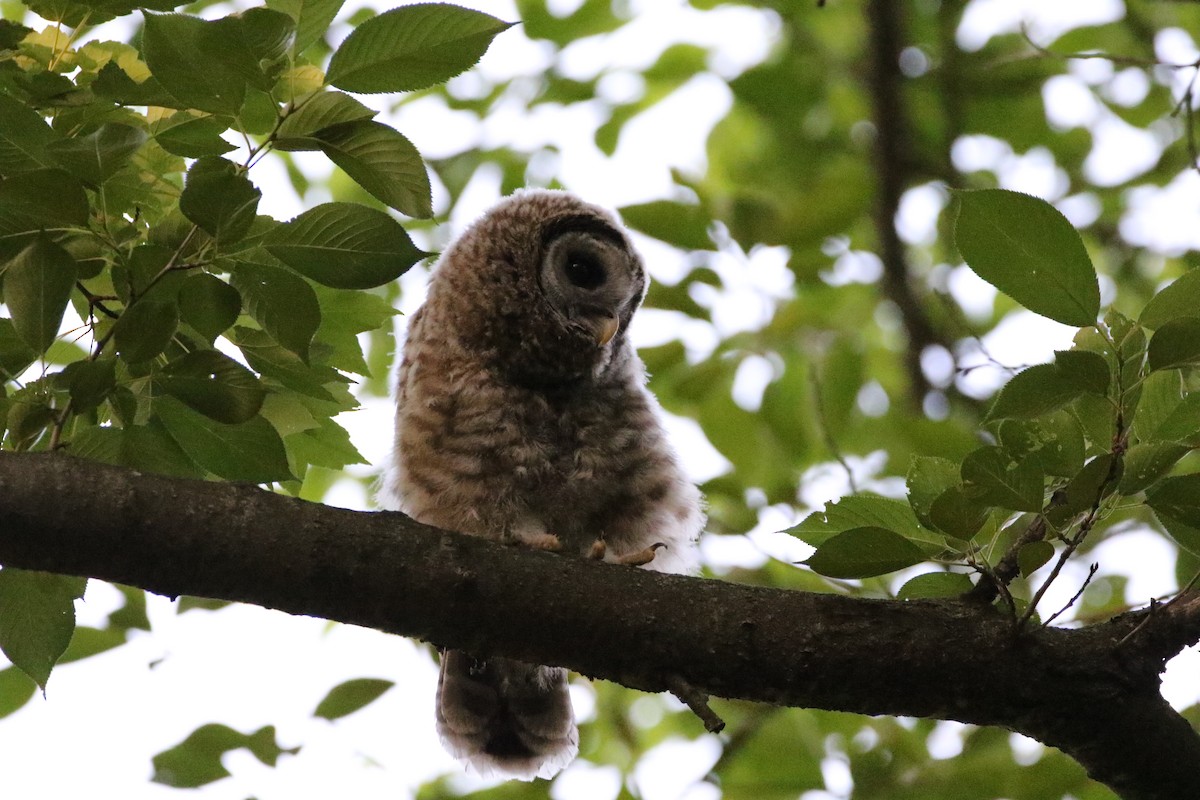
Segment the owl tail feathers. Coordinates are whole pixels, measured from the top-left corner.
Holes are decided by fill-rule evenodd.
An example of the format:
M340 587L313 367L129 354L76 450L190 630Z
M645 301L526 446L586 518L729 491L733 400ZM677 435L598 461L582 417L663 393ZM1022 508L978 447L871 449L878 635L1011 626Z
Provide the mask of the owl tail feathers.
M569 696L565 670L498 658L478 660L461 651L446 651L442 656L437 698L437 729L443 744L450 753L484 776L500 775L525 780L552 777L574 758L578 751L578 735Z

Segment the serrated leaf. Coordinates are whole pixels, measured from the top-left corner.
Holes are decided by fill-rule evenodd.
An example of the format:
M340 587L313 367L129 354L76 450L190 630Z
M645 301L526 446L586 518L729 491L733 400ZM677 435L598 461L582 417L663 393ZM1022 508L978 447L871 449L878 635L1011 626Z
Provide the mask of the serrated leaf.
M960 597L970 591L974 587L967 574L950 572L931 572L919 575L907 581L900 589L897 594L897 598L901 600L948 598Z
M912 542L895 532L884 528L870 526L850 529L837 534L821 544L810 558L802 562L821 575L834 578L855 579L871 577L888 573L919 563L925 559L924 553Z
M362 23L343 41L331 58L327 75L328 82L346 91L368 93L414 91L446 81L476 64L485 52L494 37L513 25L482 13L446 4L424 3L392 9Z
M124 361L131 364L149 360L163 352L171 342L179 324L179 313L176 304L148 299L143 299L128 307L116 322L113 333L117 352Z
M283 442L276 430L259 415L239 424L222 424L198 413L170 397L160 397L155 402L154 413L181 449L194 461L206 470L227 480L262 483L295 479L289 468Z
M147 140L148 136L142 129L122 124L105 124L86 136L61 140L47 145L46 152L65 170L92 186L99 186L127 163L130 158Z
M1094 324L1100 309L1100 296L1096 273L1079 234L1059 211L1043 200L1026 194L1002 189L955 191L960 206L955 226L955 242L968 265L977 274L1029 310L1064 324L1082 327Z
M305 280L286 268L240 261L232 268L231 281L243 297L248 311L277 342L307 362L309 347L321 321L321 312L315 292Z
M427 254L415 247L400 224L384 212L356 204L328 203L309 210L289 222L276 226L264 239L265 249L285 264L317 282L334 288L365 289L383 285L394 280Z
M29 232L37 232L52 228L83 226L87 222L89 210L87 198L83 185L75 178L61 169L31 171L15 175L0 182L0 236Z
M284 749L278 745L274 726L266 726L248 735L224 725L209 724L196 729L181 743L153 757L154 774L152 778L154 782L178 788L192 788L208 784L230 774L221 763L222 756L228 751L245 748L264 764L274 767L279 755L297 753L300 748Z
M1020 371L1002 387L988 414L988 419L999 419L1011 417L1034 417L1057 410L1086 392L1087 386L1060 370L1056 364L1039 364Z
M1083 467L1085 452L1085 442L1083 429L1073 415L1064 410L1046 414L1035 420L1015 419L1006 419L1001 423L998 434L1001 445L1017 459L1030 459L1049 475L1071 477Z
M278 128L275 145L279 150L309 150L320 149L320 143L310 137L324 129L341 124L373 119L378 113L348 95L335 91L327 91L313 95L287 114Z
M1031 460L1014 461L1006 451L996 446L984 446L965 456L961 469L961 477L968 495L979 504L1012 510L1036 512L1042 509L1044 477L1039 467Z
M1193 555L1200 556L1200 525L1190 525L1156 510L1154 512L1156 518L1169 535L1179 546Z
M75 434L70 441L70 452L72 456L120 466L127 466L142 472L188 478L202 478L203 474L158 425L150 427L140 426L124 428L113 427L88 427Z
M1043 540L1025 543L1018 552L1018 567L1022 576L1027 577L1049 561L1054 555L1055 550L1052 544Z
M0 570L0 649L10 661L32 679L44 690L52 668L69 644L75 625L74 600L83 596L87 579L23 570L7 566Z
M10 319L0 318L0 379L7 381L17 377L31 364L37 359L39 353L29 346L18 334Z
M942 548L941 539L922 527L908 503L897 499L854 494L826 504L824 510L812 513L798 524L784 531L815 547L819 547L838 533L861 527L881 527L898 532L907 539L918 542L936 552Z
M909 503L920 522L928 527L934 527L930 515L931 507L936 498L948 489L959 484L960 478L960 465L953 461L943 458L923 456L914 456L910 462L906 479Z
M1183 382L1181 373L1173 371L1161 371L1149 374L1142 382L1140 394L1132 424L1132 433L1135 440L1144 442L1155 441L1173 441L1173 437L1160 436L1157 431L1172 415L1183 399Z
M1157 513L1178 521L1189 526L1200 528L1200 473L1194 473L1164 479L1146 492L1146 503Z
M188 171L186 184L179 200L180 211L191 221L223 244L233 243L245 236L255 219L261 193L236 165L222 158L209 156L196 160Z
M340 470L350 465L367 463L365 459L354 446L347 431L330 418L317 418L317 427L300 432L287 437L286 442L288 450L292 457L306 463L331 469Z
M56 337L76 278L75 260L62 248L45 235L40 235L8 263L4 271L4 299L9 309L14 330L25 343L39 354L44 353Z
M1170 442L1150 442L1136 444L1127 451L1124 461L1124 470L1117 490L1124 495L1132 495L1148 487L1169 471L1191 448L1181 444Z
M1083 391L1105 396L1111 380L1111 376L1107 360L1101 354L1087 350L1055 351L1055 365L1065 380L1082 387ZM1132 337L1126 336L1127 341Z
M314 712L313 716L331 721L348 715L368 705L394 686L394 682L381 679L361 678L346 681L332 688L320 702Z
M1182 275L1155 295L1144 308L1139 318L1139 323L1145 327L1155 329L1172 320L1183 317L1192 317L1200 313L1200 269L1192 269Z
M953 486L942 492L933 502L930 507L929 518L936 528L950 536L964 541L969 540L977 534L986 522L989 509L985 504L975 501L962 486Z
M217 117L208 116L188 120L165 129L155 135L155 139L163 149L172 154L192 158L207 156L217 156L237 148L220 136L229 127L228 123Z
M1192 316L1177 318L1163 323L1151 337L1148 349L1148 361L1151 370L1175 369L1185 366L1200 364L1200 317Z
M1121 478L1122 467L1118 461L1114 467L1114 457L1110 452L1090 460L1078 474L1071 479L1066 486L1055 493L1055 503L1046 508L1046 517L1051 523L1060 528L1069 523L1073 517L1091 510L1116 489Z
M46 152L46 147L61 138L37 112L4 93L0 93L0 173L7 176L55 166L53 159Z
M241 297L234 287L209 273L201 273L185 280L179 290L178 298L180 318L199 332L211 342L235 323L241 311L242 305Z
M138 81L114 60L104 64L90 88L97 97L104 98L123 105L143 105L170 108L189 108L190 104L173 97L152 75Z
M60 374L60 380L64 381L70 394L72 413L77 414L86 413L97 407L116 387L115 359L103 358L94 361L84 360L67 365Z
M197 411L219 422L234 424L248 421L256 415L261 407L266 392L258 379L252 372L223 354L214 350L201 350L189 353L167 364L159 381L162 389Z
M364 189L385 204L409 216L424 218L432 216L431 193L428 175L420 155L408 139L390 126L371 120L359 120L326 127L312 136L323 152Z
M146 14L143 41L144 58L154 77L162 87L185 106L212 113L235 114L240 110L246 94L246 80L234 69L226 67L230 54L222 51L220 38L211 32L218 23L183 14Z
M267 6L287 14L296 22L296 30L292 46L294 54L299 55L318 40L326 33L331 23L343 4L344 0L268 0Z
M1166 441L1175 441L1185 443L1192 447L1200 447L1200 393L1193 392L1185 396L1170 414L1155 431L1156 438Z

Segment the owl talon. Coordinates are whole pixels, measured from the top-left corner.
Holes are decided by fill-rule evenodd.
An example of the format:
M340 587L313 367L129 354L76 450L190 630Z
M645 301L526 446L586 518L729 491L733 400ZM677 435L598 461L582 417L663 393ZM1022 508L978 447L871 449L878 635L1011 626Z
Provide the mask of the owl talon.
M615 563L634 566L642 566L653 561L657 550L661 548L666 548L665 544L660 542L652 545L642 550L621 556L616 559Z

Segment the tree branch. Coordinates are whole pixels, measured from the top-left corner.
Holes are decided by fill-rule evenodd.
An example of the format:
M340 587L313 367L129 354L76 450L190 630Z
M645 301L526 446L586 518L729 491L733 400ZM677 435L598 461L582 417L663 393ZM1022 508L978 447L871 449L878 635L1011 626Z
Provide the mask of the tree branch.
M868 0L866 10L870 64L867 79L876 131L873 158L877 184L873 218L883 270L883 292L898 308L909 338L905 361L909 378L911 398L918 409L930 387L920 364L922 352L931 345L945 345L911 285L905 249L896 229L895 219L902 195L910 179L909 170L914 161L909 137L909 126L902 88L904 77L900 68L900 55L903 45L903 17L907 13L905 4L887 0Z
M1014 637L1010 618L973 602L871 600L761 588L669 575L503 546L417 524L401 514L353 512L305 502L248 486L169 479L54 454L0 454L0 564L86 576L140 586L168 596L189 594L250 603L379 629L448 647L556 665L653 693L684 683L699 693L785 705L865 713L930 717L1006 727L1061 749L1081 762L1091 775L1130 800L1200 797L1200 738L1158 693L1158 677L1166 658L1200 639L1200 594L1080 630L1039 629Z

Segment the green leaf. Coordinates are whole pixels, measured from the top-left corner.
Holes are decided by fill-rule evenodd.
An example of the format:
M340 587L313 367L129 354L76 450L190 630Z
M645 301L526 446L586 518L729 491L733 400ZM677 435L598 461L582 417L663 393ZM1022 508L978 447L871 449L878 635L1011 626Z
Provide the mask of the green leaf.
M1184 397L1171 413L1155 431L1156 438L1166 441L1175 441L1185 443L1192 447L1200 447L1200 393L1193 392Z
M368 463L354 446L347 431L330 418L317 418L317 427L300 432L287 437L286 442L290 455L306 463L342 471L347 465Z
M226 480L263 483L295 479L289 468L282 439L270 423L259 415L239 424L222 424L198 413L170 397L156 398L154 412L174 440L189 457L206 470Z
M212 31L219 23L179 14L146 14L143 38L143 51L146 63L161 86L185 106L213 113L236 114L241 108L246 92L246 79L234 67L224 66L237 60L222 50L222 40Z
M1156 329L1168 322L1183 317L1193 317L1200 313L1200 269L1191 269L1156 294L1144 308L1139 318L1139 323L1147 328Z
M11 320L0 318L0 379L7 381L17 377L31 364L36 360L39 354L24 341L18 334Z
M848 579L867 578L892 572L919 563L925 559L924 553L914 544L899 534L885 528L871 526L851 529L837 534L821 544L810 558L803 562L816 572L827 577Z
M359 120L330 126L313 134L313 138L325 154L363 188L386 205L410 216L424 218L432 216L431 193L428 175L419 153L409 140L390 126L370 120Z
M1057 364L1040 364L1028 368L1018 373L1003 386L988 414L988 419L1000 419L1012 417L1036 417L1059 409L1087 391L1087 385L1060 369Z
M202 786L230 775L220 761L227 751L246 748L265 765L274 766L280 755L297 753L300 748L284 749L278 745L274 726L266 726L251 734L243 734L225 725L209 724L196 729L181 743L153 757L154 774L152 778L154 782L178 788L192 788Z
M1114 457L1110 452L1090 460L1078 474L1071 479L1065 487L1057 491L1055 495L1056 502L1046 509L1046 517L1051 523L1060 528L1069 523L1075 516L1089 511L1114 491L1119 484L1123 467L1118 463L1114 468Z
M461 73L478 62L495 36L513 25L482 13L446 4L424 3L392 9L362 23L343 41L331 58L327 75L327 82L347 91L365 93L413 91L443 82Z
M148 473L190 478L200 478L204 475L159 425L123 428L113 427L88 427L75 434L70 441L70 452L73 456L131 468Z
M1167 515L1155 509L1154 513L1159 522L1173 540L1182 548L1193 555L1200 556L1200 525L1190 525Z
M222 158L210 156L196 160L188 171L186 184L179 200L180 211L192 222L226 245L237 241L244 237L255 220L261 193L236 165Z
M89 206L83 185L68 173L56 169L34 171L18 174L0 182L0 236L29 232L38 232L50 228L84 226L88 220Z
M128 162L129 158L144 144L148 136L142 129L116 123L103 125L88 135L76 138L66 139L50 143L45 150L62 168L92 186L97 186L103 183Z
M1055 352L1055 365L1065 381L1082 387L1083 391L1106 396L1111 378L1108 362L1103 355L1087 350L1076 349ZM1140 349L1136 357L1140 358Z
M313 713L315 717L326 719L331 721L348 715L368 705L394 686L394 682L382 679L361 678L346 681L332 688L320 702Z
M1028 459L1050 475L1068 477L1075 475L1083 466L1085 455L1085 442L1083 430L1076 418L1066 410L1059 410L1042 416L1036 420L1006 419L1001 423L998 434L1001 445L1016 459Z
M622 207L619 212L623 220L631 227L657 239L685 250L712 250L715 246L708 232L712 222L711 216L700 206L664 200Z
M1027 577L1049 561L1054 555L1055 550L1052 544L1043 540L1025 543L1018 552L1018 567L1022 576Z
M207 156L217 156L237 148L220 135L230 127L222 118L210 116L190 119L165 129L155 135L155 139L163 149L172 154L192 158Z
M819 547L835 535L853 529L864 527L880 527L899 532L902 536L930 548L930 554L942 549L941 539L922 527L908 503L897 499L863 495L854 495L841 498L836 502L827 503L823 511L812 513L798 524L784 531L815 547Z
M1164 475L1192 449L1187 446L1171 442L1150 442L1135 445L1127 451L1124 461L1124 471L1118 486L1119 494L1132 495L1148 487Z
M4 299L9 308L14 329L24 342L39 354L44 353L56 337L77 276L74 259L62 248L45 235L40 235L9 262L3 273Z
M241 296L233 286L208 273L201 273L190 277L181 284L178 296L180 318L204 336L211 342L235 323L241 311L242 305Z
M15 667L8 667L0 671L0 720L23 707L33 697L37 689L37 684L22 671Z
M924 456L914 456L910 461L906 479L909 503L914 512L923 525L934 528L930 515L933 502L946 490L959 485L960 479L960 466L953 461L943 458Z
M90 87L97 97L101 97L123 105L137 105L158 106L168 108L189 108L191 104L177 99L167 92L154 76L150 76L141 81L136 80L114 60L105 64Z
M1166 478L1146 492L1146 503L1158 514L1165 516L1189 526L1200 528L1200 472L1179 476Z
M929 517L934 526L948 535L961 540L969 540L977 534L987 520L989 509L984 503L976 502L963 486L952 486L941 493L932 503L930 507Z
M415 247L400 224L384 212L356 204L328 203L309 210L289 222L276 226L263 240L269 252L288 266L319 283L336 288L365 289L383 285L394 280L427 254Z
M88 579L22 570L7 566L0 570L0 649L10 661L32 679L44 690L52 669L69 644L75 625L74 600L83 596Z
M37 112L0 91L0 174L7 176L55 166L54 160L46 153L47 146L59 139L60 135L51 128Z
M1185 366L1200 364L1200 317L1192 316L1173 319L1162 324L1150 339L1148 351L1148 361L1151 370L1175 369Z
M267 0L268 7L288 14L297 23L293 45L293 54L298 55L302 53L324 35L343 4L344 0Z
M968 265L981 277L1031 311L1067 325L1088 326L1095 323L1100 307L1100 294L1095 270L1079 235L1064 216L1049 203L1029 195L1001 189L954 192L960 204L955 227L955 242Z
M179 312L176 304L148 299L143 299L128 307L121 315L114 327L114 336L117 352L124 361L131 364L149 360L163 352L171 342L179 324Z
M1044 475L1032 460L1015 460L999 446L984 446L967 455L962 464L961 475L968 495L978 503L1012 510L1036 512L1042 509Z
M1135 440L1144 442L1157 441L1173 441L1176 437L1166 437L1159 435L1158 431L1180 405L1183 397L1183 384L1182 375L1175 371L1162 371L1149 374L1142 382L1140 394L1132 424L1132 433Z
M214 350L199 350L187 354L165 366L160 382L162 389L202 414L217 421L232 424L248 421L259 412L266 392L252 372L223 354Z
M245 300L247 310L278 343L307 361L309 347L321 321L321 313L315 292L305 280L288 269L269 265L240 262L233 267L231 281Z
M952 598L959 597L970 591L974 587L967 574L950 572L931 572L919 575L909 580L902 586L897 594L898 599L903 600L946 598Z
M116 361L111 358L103 358L94 361L86 360L75 362L66 366L60 374L60 379L66 382L71 399L73 414L86 413L97 407L116 387Z
M373 119L378 113L343 92L327 91L312 96L287 113L279 127L275 143L276 148L282 150L320 150L321 144L311 137L324 129L341 124Z

